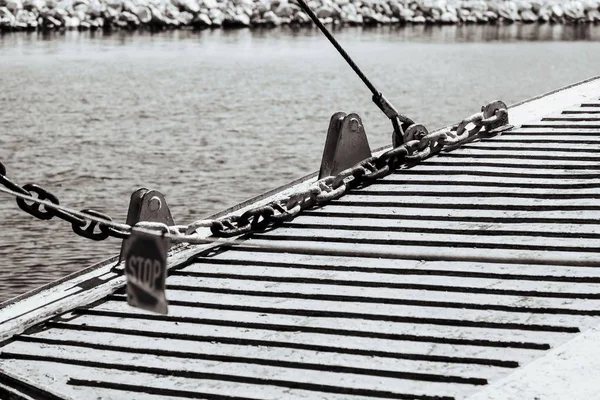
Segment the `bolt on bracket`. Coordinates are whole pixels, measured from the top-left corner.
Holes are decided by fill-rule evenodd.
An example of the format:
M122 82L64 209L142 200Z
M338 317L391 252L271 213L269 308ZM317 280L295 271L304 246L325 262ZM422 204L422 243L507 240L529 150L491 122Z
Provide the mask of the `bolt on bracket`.
M129 226L133 226L139 222L143 221L164 223L168 226L174 226L174 221L164 195L159 190L150 190L146 188L140 188L133 192L131 196L126 222ZM122 244L119 259L120 263L124 254L127 239L124 239Z
M347 115L343 112L336 112L331 118L327 134L319 175L319 179L332 175L335 175L344 170L353 166L359 162L372 156L370 148L363 124L361 119L357 114L353 113Z

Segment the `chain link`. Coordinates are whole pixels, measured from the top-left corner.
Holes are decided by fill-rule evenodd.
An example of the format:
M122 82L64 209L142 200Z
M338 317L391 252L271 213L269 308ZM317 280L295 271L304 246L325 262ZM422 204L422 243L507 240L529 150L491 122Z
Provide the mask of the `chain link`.
M200 228L209 228L214 236L226 238L264 230L295 218L303 210L327 203L358 187L364 187L400 168L412 165L440 152L444 148L457 146L473 138L483 130L492 133L510 128L506 106L500 102L493 102L483 107L481 112L474 114L463 120L454 128L421 135L415 140L411 140L378 156L366 159L334 176L329 176L316 181L307 189L273 201L265 205L248 210L241 215L235 215L217 220L197 220L188 225L168 226L161 224L142 222L135 225L147 230L160 225L160 236L168 235L172 242L199 244L211 241L195 233ZM7 178L5 166L0 161L0 184L6 188L1 191L15 195L19 208L41 220L48 220L57 217L70 223L74 232L83 237L98 241L111 237L122 239L127 238L135 228L125 224L114 223L110 216L95 210L85 209L79 212L60 206L58 198L50 192L38 185L29 183L21 187Z

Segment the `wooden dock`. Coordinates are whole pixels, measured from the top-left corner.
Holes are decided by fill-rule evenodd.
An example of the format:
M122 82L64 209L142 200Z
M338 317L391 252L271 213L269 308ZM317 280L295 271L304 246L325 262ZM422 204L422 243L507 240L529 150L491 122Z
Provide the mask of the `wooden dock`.
M269 232L252 234L244 244L183 246L171 249L167 282L169 313L166 317L132 308L125 302L124 277L111 271L113 259L5 304L0 313L0 399L11 395L18 399L366 399L588 399L600 394L594 371L600 355L600 219L600 77L513 106L509 111L514 130L433 157L409 169L399 170L370 186L355 190L323 207L309 211ZM311 175L286 188L222 213L238 213L315 181Z

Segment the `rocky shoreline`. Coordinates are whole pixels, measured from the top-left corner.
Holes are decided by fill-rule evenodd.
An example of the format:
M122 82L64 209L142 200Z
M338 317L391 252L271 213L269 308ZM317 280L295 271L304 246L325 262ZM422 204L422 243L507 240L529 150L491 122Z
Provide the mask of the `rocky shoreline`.
M153 30L190 28L197 29L217 28L272 27L283 25L309 26L313 23L293 0L0 0L0 29L4 31L76 29L80 30L147 29ZM600 0L566 1L551 0L547 1L459 0L311 0L307 2L324 24L364 26L400 24L470 24L527 23L600 23Z

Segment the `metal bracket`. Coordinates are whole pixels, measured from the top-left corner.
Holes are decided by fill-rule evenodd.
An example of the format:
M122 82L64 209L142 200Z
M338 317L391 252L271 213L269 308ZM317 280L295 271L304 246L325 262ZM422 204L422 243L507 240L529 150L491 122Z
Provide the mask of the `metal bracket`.
M319 179L332 175L335 175L344 170L353 166L359 162L372 156L362 120L357 114L353 113L347 115L343 112L337 112L331 118L327 134L319 175Z
M131 197L126 222L128 225L133 226L141 221L156 222L164 223L168 226L174 225L174 221L164 195L157 190L150 190L146 188L140 188L133 192ZM128 239L124 239L121 248L119 259L119 263L124 255L125 247L125 243Z

